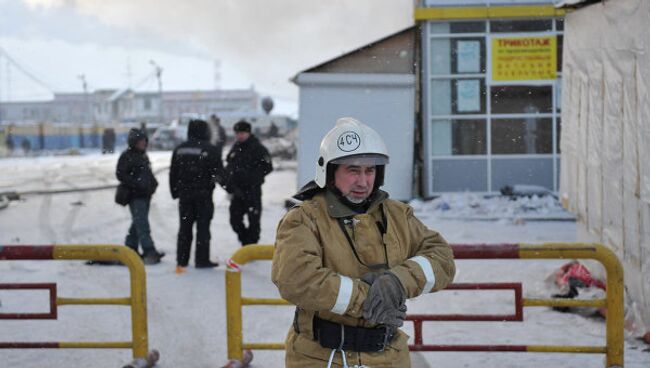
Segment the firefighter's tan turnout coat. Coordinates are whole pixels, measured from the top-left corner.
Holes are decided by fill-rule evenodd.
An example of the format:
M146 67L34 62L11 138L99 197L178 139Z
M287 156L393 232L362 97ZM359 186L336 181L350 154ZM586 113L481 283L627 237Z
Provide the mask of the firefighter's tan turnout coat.
M372 196L373 200L366 213L357 214L341 203L332 192L324 190L290 210L281 221L278 227L272 270L272 279L278 288L282 297L297 306L296 319L287 336L285 362L287 367L325 367L332 349L323 348L313 337L312 321L315 314L323 319L351 326L375 327L362 318L363 306L369 287L360 277L371 270L364 265L388 263L389 271L397 276L406 290L408 299L445 288L452 280L455 273L455 266L451 249L443 237L420 222L408 205L389 199L385 192L379 191ZM400 330L388 347L383 352L346 352L347 363L351 366L386 367L410 367L410 362L407 343L408 336ZM354 245L359 259L355 255L338 222L338 218L347 218L345 227ZM382 222L382 210L385 215L387 228L383 236L376 222ZM341 354L336 352L333 366L342 366ZM386 262L383 243L388 257Z

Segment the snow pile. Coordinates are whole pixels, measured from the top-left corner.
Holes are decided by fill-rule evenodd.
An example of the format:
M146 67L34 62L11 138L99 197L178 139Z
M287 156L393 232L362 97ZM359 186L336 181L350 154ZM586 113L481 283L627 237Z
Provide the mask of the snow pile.
M517 197L498 196L488 197L468 192L462 193L447 194L430 201L414 200L409 203L417 212L430 213L441 219L486 220L511 220L515 221L528 220L575 220L574 216L563 209L557 199L551 195L537 196L537 195Z

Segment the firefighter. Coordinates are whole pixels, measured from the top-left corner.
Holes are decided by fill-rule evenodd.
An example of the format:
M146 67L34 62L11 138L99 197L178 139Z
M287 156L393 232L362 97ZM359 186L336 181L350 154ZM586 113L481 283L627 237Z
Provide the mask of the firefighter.
M408 205L388 198L388 194L380 189L389 157L384 141L373 129L352 118L341 118L321 142L315 180L303 187L296 196L302 202L287 213L278 225L271 277L282 297L296 305L295 317L286 339L285 367L327 366L410 367L406 334L399 329L406 315L405 299L444 289L452 280L456 271L451 248L440 234L428 228L417 219Z

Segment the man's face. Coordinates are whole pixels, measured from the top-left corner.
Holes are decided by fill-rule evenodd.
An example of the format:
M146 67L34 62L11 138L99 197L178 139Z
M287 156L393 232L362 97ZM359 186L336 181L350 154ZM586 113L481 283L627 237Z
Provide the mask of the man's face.
M239 142L243 142L247 140L250 137L251 133L243 131L241 132L235 132L235 139Z
M336 188L349 200L354 203L362 203L371 193L374 185L376 174L376 166L350 165L343 164L339 165L334 174L335 184Z
M141 151L145 151L147 147L147 140L145 139L141 139L137 141L135 145L135 148Z

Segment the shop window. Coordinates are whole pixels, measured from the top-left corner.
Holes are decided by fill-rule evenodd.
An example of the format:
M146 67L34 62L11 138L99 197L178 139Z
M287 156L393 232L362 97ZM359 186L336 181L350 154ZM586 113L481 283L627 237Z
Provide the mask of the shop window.
M548 113L552 112L552 86L493 86L491 89L491 110L492 114L521 113L531 114L538 113Z
M552 31L552 18L547 20L508 20L490 21L490 31L493 33L504 33L527 32L535 32Z
M564 29L564 19L556 19L556 30L559 31L563 31Z
M491 146L493 154L548 154L552 153L552 118L541 118L529 117L531 118L513 119L493 119L491 125Z
M485 114L485 97L486 93L485 80L482 78L468 78L466 79L447 79L433 80L431 88L431 115L466 114Z
M463 155L482 155L486 154L486 148L487 132L485 119L454 119L452 120L434 120L431 125L432 151L433 156Z
M486 28L486 23L483 21L471 22L462 21L458 22L430 22L430 32L433 34L460 33L484 33Z
M460 74L470 74L485 73L486 58L485 41L483 36L478 38L437 38L431 39L431 70L430 74L435 75Z

